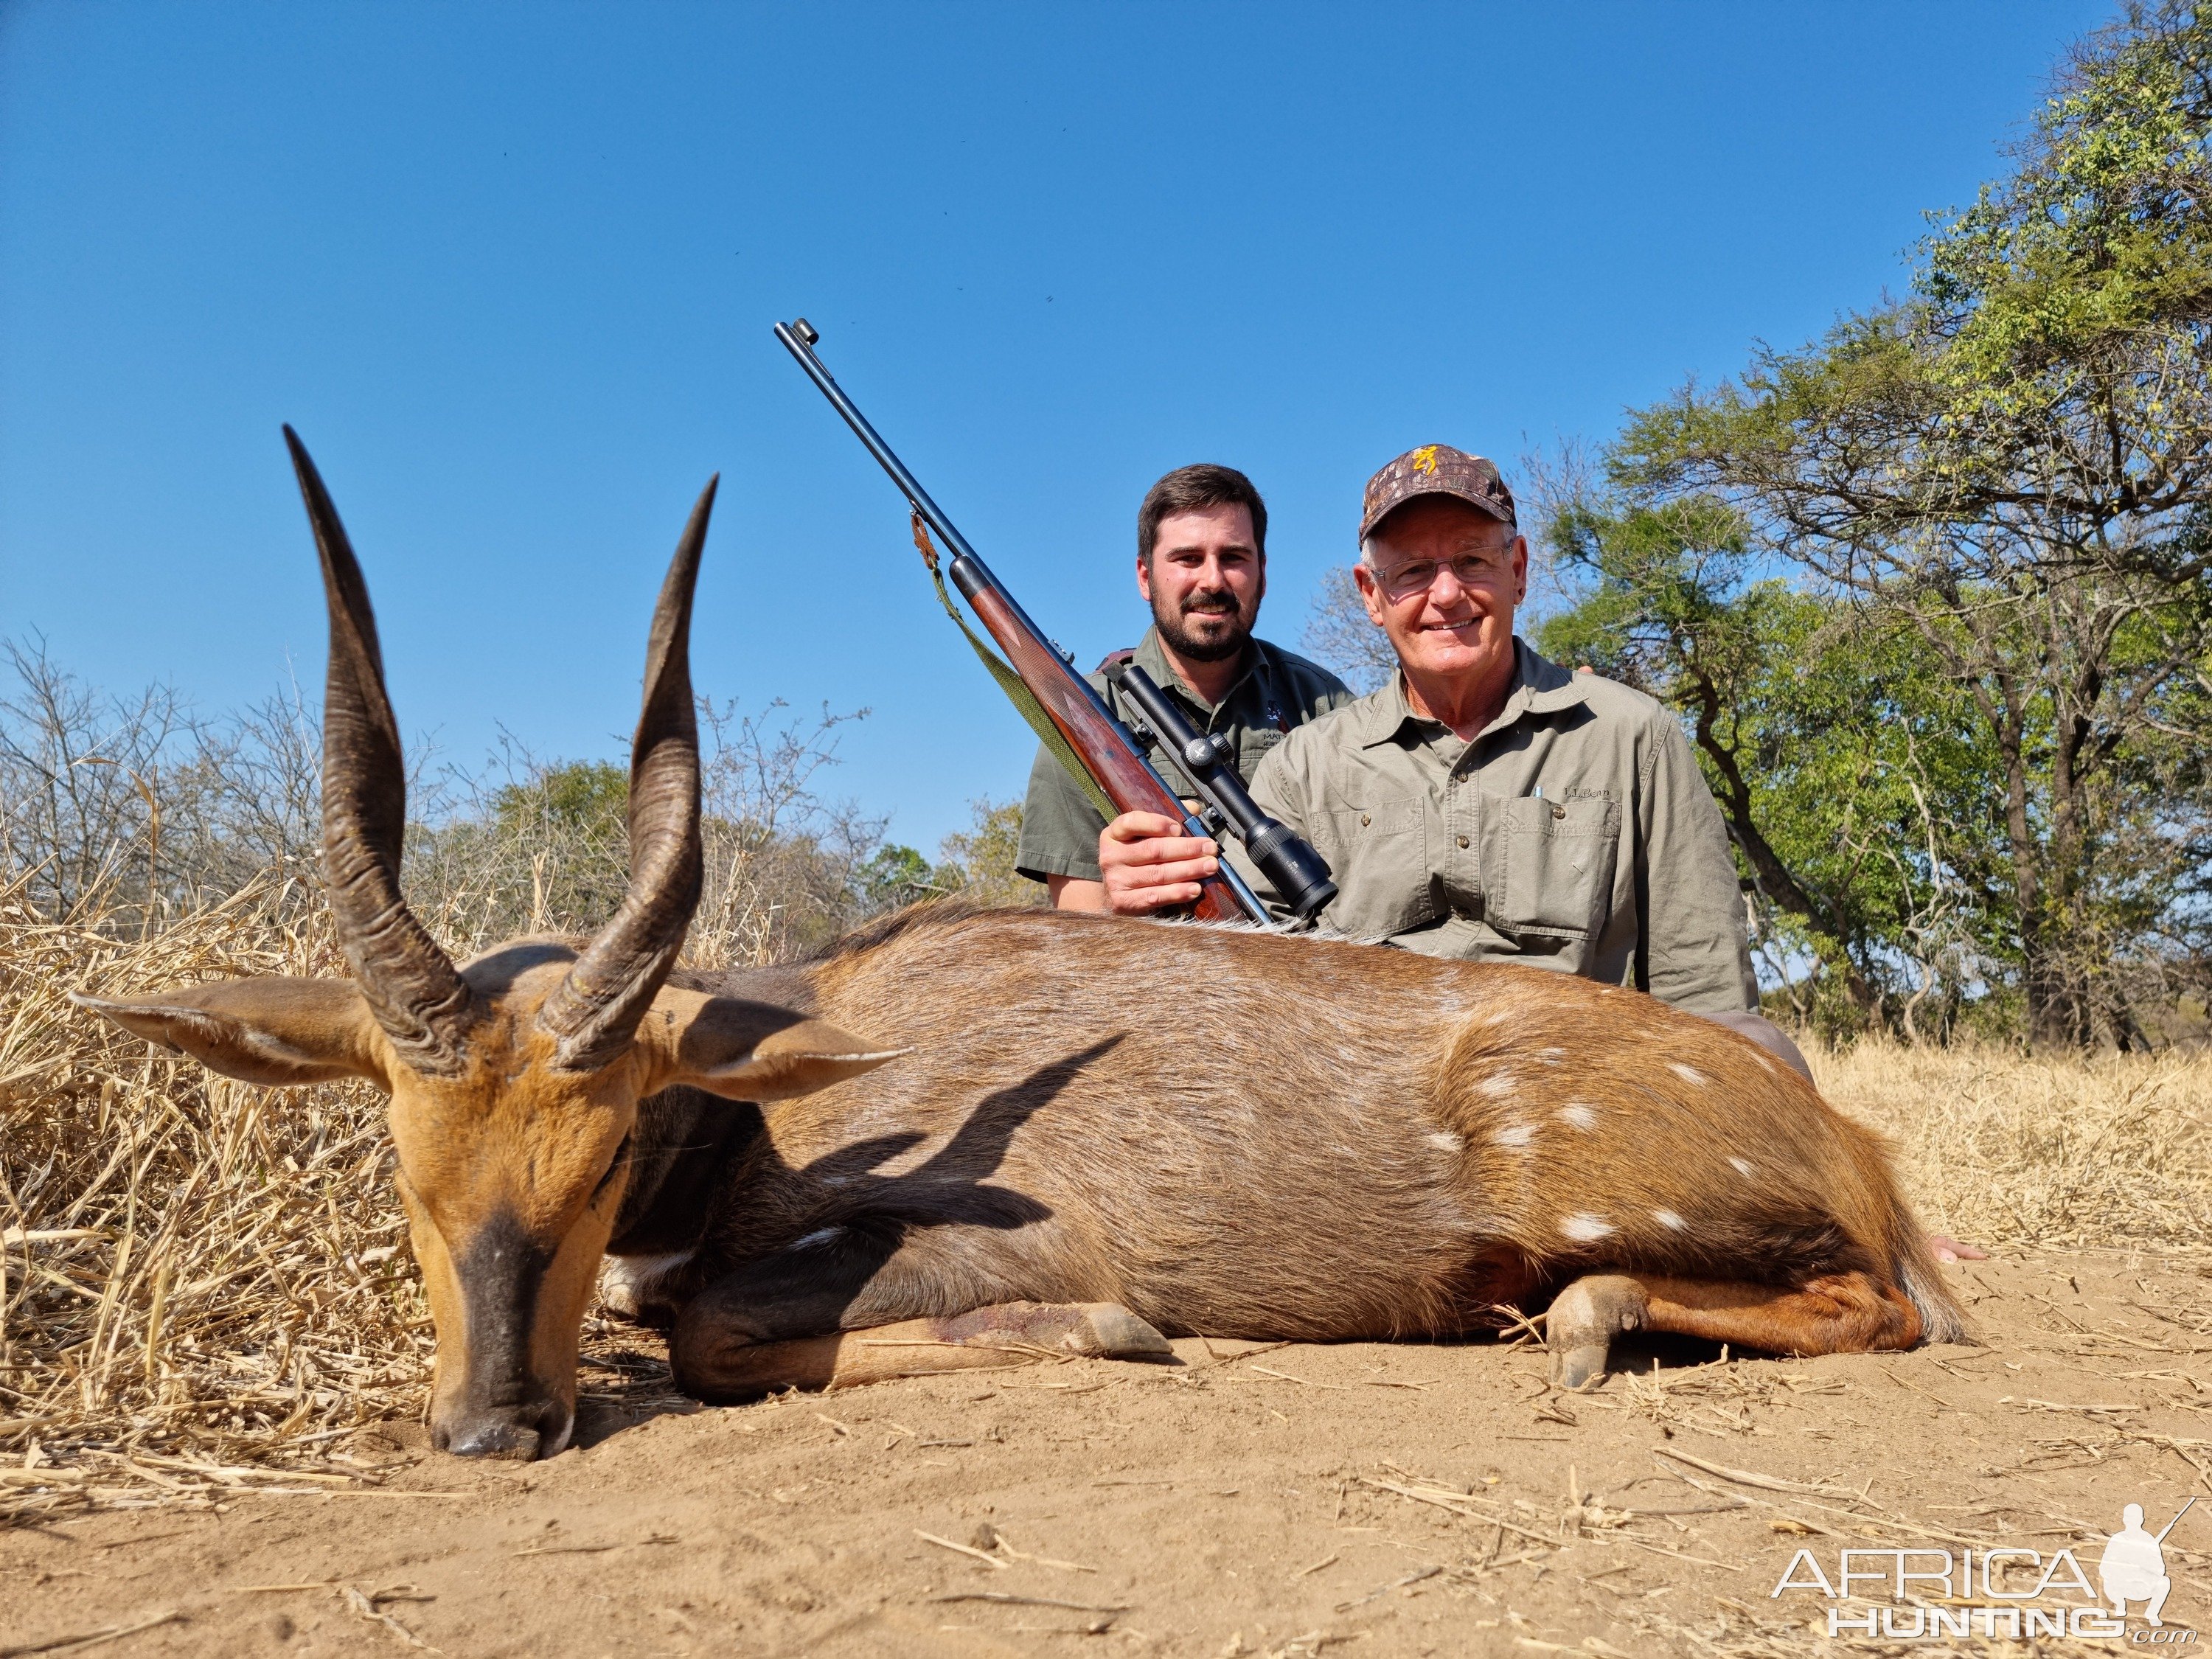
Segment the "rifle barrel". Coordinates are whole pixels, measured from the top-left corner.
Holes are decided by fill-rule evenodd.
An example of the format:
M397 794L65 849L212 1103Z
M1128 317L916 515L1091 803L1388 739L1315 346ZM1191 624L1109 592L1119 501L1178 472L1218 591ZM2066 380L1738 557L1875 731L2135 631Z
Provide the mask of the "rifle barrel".
M779 321L774 325L776 336L908 501L952 553L948 572L963 594L972 599L978 587L991 589L1030 631L1043 638L1042 632L976 553L961 532L842 390L813 350L810 340L818 337L802 318L789 325Z
M2193 1494L2176 1515L2156 1536L2155 1541L2161 1543L2179 1522L2194 1504L2197 1499Z
M1081 754L1078 726L1115 733L1116 745L1109 763L1143 809L1161 811L1182 819L1186 834L1200 838L1208 833L1155 769L1089 682L1073 671L1072 656L1054 647L845 393L811 349L819 334L803 319L774 325L775 336L845 421L922 519L952 552L946 572L1007 654L1018 676L1039 696L1032 672L1048 675L1061 691L1041 698L1046 712ZM1268 920L1266 907L1224 860L1215 876L1202 880L1197 914L1206 919L1233 920L1237 914L1264 925ZM1130 805L1115 793L1115 784L1098 775L1099 762L1085 761L1102 788L1126 811Z

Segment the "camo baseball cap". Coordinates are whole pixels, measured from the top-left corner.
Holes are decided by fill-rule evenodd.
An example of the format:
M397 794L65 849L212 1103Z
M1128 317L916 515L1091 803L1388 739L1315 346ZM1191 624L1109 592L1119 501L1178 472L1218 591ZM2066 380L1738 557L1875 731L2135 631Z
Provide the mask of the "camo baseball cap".
M1446 495L1462 500L1511 526L1516 521L1513 496L1492 461L1444 445L1424 445L1399 456L1373 475L1365 487L1359 538L1364 541L1387 515L1412 499L1426 495Z

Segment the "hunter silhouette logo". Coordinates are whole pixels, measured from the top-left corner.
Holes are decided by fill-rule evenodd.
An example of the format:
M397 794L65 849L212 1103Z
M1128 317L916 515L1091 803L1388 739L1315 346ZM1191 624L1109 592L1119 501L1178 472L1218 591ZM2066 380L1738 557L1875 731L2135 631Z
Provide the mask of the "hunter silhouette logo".
M2163 1542L2180 1519L2197 1501L2193 1495L2161 1531L2154 1536L2142 1528L2142 1506L2130 1503L2124 1508L2122 1530L2110 1536L2100 1565L2100 1577L2104 1594L2114 1613L2124 1619L2127 1601L2141 1599L2148 1602L2142 1615L2152 1627L2161 1626L2160 1612L2172 1586L2164 1567Z

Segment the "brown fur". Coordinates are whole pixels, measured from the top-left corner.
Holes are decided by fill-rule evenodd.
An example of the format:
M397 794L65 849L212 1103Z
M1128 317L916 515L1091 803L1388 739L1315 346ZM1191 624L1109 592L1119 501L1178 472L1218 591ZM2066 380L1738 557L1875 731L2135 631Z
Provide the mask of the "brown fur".
M1802 1079L1732 1032L1635 994L1528 969L1449 963L1370 947L1042 912L972 913L912 911L794 970L683 978L696 988L780 1000L915 1054L871 1075L768 1108L700 1219L696 1254L666 1295L676 1315L719 1279L758 1267L823 1228L897 1231L902 1242L837 1317L843 1328L1012 1300L1119 1303L1169 1333L1315 1340L1441 1334L1486 1322L1492 1304L1605 1269L1795 1288L1826 1274L1914 1275L1934 1335L1963 1329L1874 1138L1831 1111ZM1585 1214L1616 1227L1601 1240L1570 1239L1561 1223ZM1534 1131L1526 1149L1498 1146L1498 1133L1524 1124ZM1587 1131L1559 1116L1578 1102L1595 1115ZM755 1340L795 1334L763 1322Z

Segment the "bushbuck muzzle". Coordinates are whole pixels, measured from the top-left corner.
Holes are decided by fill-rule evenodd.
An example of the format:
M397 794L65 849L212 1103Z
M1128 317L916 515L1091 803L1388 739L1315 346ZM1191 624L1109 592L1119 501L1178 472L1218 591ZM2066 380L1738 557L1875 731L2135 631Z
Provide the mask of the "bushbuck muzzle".
M458 969L410 911L398 884L406 808L403 760L366 586L342 524L312 461L289 427L284 429L318 550L328 607L331 647L324 718L323 851L329 902L351 981L271 978L216 982L127 1000L76 999L132 1030L250 1083L289 1085L362 1076L388 1091L401 1194L439 1339L430 1418L434 1443L462 1455L520 1458L552 1455L573 1431L579 1332L625 1185L624 1147L641 1094L679 1084L756 1101L814 1089L892 1057L859 1039L793 1014L665 989L701 889L699 762L687 642L692 595L717 484L708 482L682 535L654 609L629 782L629 884L614 915L591 939L512 941Z

